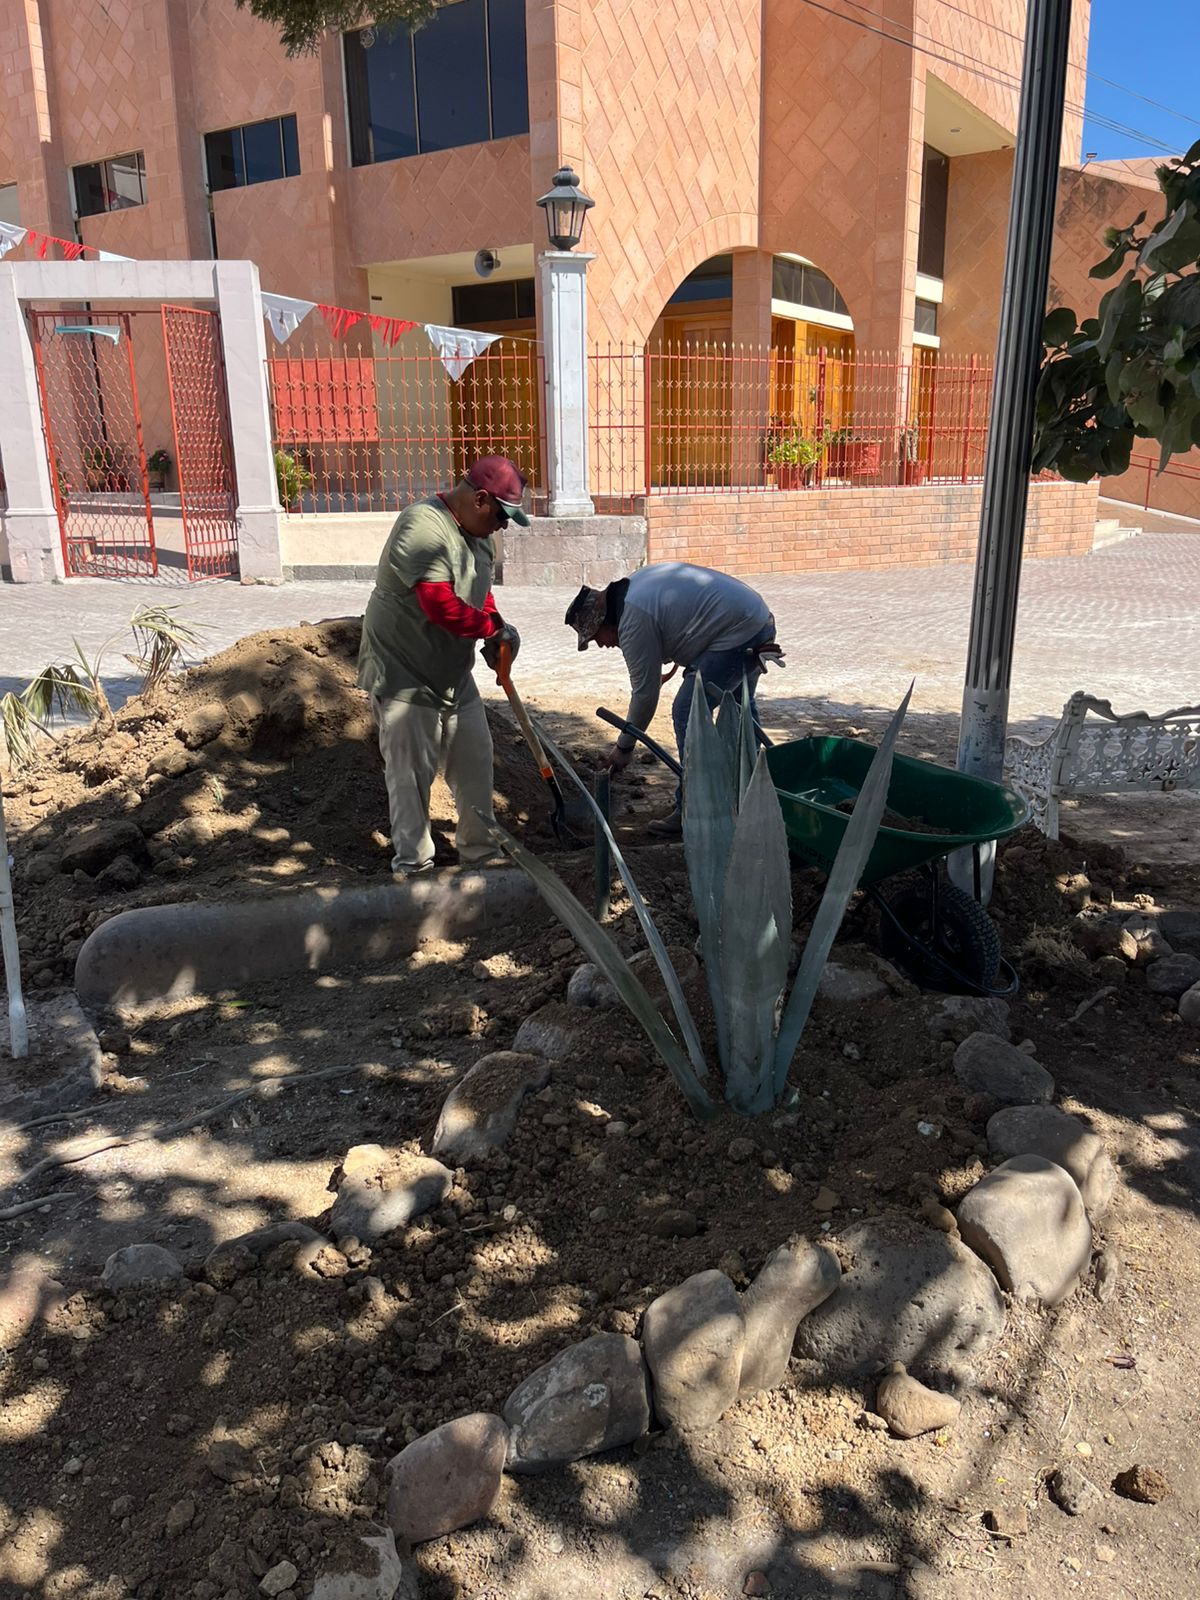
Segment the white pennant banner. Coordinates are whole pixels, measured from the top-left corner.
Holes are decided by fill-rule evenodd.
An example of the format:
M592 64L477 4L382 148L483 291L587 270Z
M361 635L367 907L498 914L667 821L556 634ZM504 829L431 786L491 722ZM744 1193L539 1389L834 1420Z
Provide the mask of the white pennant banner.
M125 262L134 259L127 256L103 250L97 250L97 256L99 261L118 262Z
M460 380L467 368L478 355L502 335L492 333L485 333L438 325L425 324L425 332L441 358L450 378L456 382Z
M316 302L264 292L260 292L260 299L263 314L267 319L272 332L278 342L284 343L296 329L301 321L315 308Z
M0 221L0 258L21 244L25 239L27 230L23 227L6 222Z

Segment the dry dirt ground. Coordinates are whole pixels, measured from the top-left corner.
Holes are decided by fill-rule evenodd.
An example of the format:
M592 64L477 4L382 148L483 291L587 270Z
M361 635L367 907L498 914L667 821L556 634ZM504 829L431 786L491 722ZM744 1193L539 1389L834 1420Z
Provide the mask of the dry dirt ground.
M265 1571L285 1557L298 1567L297 1596L382 1513L382 1467L405 1441L466 1410L499 1409L517 1381L566 1344L596 1330L634 1330L648 1301L692 1272L719 1265L741 1282L794 1233L831 1238L862 1217L913 1216L929 1182L951 1206L986 1170L984 1132L928 1025L938 1002L900 981L881 999L849 1009L818 1005L797 1063L798 1109L749 1123L728 1113L698 1128L624 1013L588 1013L579 1048L524 1111L506 1152L459 1172L445 1207L311 1280L274 1257L215 1293L200 1270L214 1243L280 1218L323 1224L341 1156L356 1142L421 1149L449 1085L542 1003L560 1002L579 955L562 930L534 920L506 936L426 947L403 963L185 1001L135 1018L99 1017L106 1083L78 1117L41 1122L3 1106L52 1068L45 1060L0 1069L0 1200L48 1198L0 1227L0 1273L40 1263L62 1284L61 1305L0 1345L0 1595L65 1600L251 1600ZM1200 1041L1132 970L1124 984L1081 1013L1101 984L1063 934L1081 899L1200 906L1188 808L1165 799L1131 811L1093 806L1073 817L1061 848L1023 834L1001 858L994 914L1024 982L1012 1026L1057 1078L1060 1100L1103 1134L1123 1179L1097 1242L1120 1267L1101 1300L1094 1276L1048 1316L1014 1305L953 1429L904 1444L871 1425L872 1385L843 1388L798 1361L785 1388L742 1401L700 1439L652 1435L637 1446L536 1479L511 1480L487 1521L415 1552L427 1600L720 1600L738 1595L1057 1600L1064 1593L1175 1598L1198 1590L1200 1480L1195 1469ZM357 881L386 868L382 781L362 703L349 685L352 624L258 635L198 668L158 703L130 705L104 737L73 735L5 793L32 994L50 1000L66 985L79 942L101 918L132 905ZM632 865L666 937L690 944L694 933L679 848L645 844L640 822L670 795L659 769L637 766L622 793ZM512 731L497 716L497 805L503 821L550 855L544 796ZM59 872L58 855L90 822L132 818L145 838L118 885ZM163 1294L111 1297L99 1285L108 1252L140 1240L168 1245L190 1274ZM1072 1462L1102 1491L1094 1510L1071 1519L1047 1497L1047 1473ZM564 706L546 719L588 768L599 745L590 706ZM259 1093L175 1136L160 1131L284 1074L341 1066L358 1070ZM1153 1507L1120 1498L1111 1480L1136 1461L1166 1473L1171 1495ZM873 914L861 904L846 918L837 959L872 964ZM946 759L953 739L944 721L913 718L905 748ZM147 769L181 766L179 727L198 729L215 700L226 720L172 776ZM230 1484L209 1470L213 1442L244 1445L247 1475ZM14 1185L42 1157L76 1154L115 1134L129 1142ZM803 870L793 880L798 931L809 922L820 884ZM694 1234L663 1238L655 1221L672 1208L692 1213ZM586 895L591 857L555 853L563 872ZM1027 1530L1004 1538L988 1530L986 1512L1027 1516ZM631 951L637 944L627 901L614 901L613 929ZM877 716L829 724L829 731L877 730ZM813 1208L823 1185L837 1196L832 1212Z

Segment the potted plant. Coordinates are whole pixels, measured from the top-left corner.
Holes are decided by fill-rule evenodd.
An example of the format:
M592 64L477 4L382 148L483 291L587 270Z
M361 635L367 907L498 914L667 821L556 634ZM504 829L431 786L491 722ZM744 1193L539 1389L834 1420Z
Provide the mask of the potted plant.
M124 492L130 488L128 474L120 467L114 449L107 444L91 447L83 452L83 460L86 489L91 492Z
M161 492L165 490L167 474L171 464L171 458L166 450L160 448L149 457L146 463L150 492Z
M821 460L825 447L823 441L806 436L796 428L769 436L766 448L766 463L777 487L781 490L795 490L807 486L812 480L816 466Z
M928 463L920 458L920 430L916 424L900 429L899 436L901 476L901 482L905 485L914 486L926 483Z
M828 473L832 476L845 479L879 475L882 451L879 441L855 438L853 425L826 432Z
M289 511L300 510L301 496L312 488L314 480L312 472L300 457L278 449L275 453L275 464L280 502Z

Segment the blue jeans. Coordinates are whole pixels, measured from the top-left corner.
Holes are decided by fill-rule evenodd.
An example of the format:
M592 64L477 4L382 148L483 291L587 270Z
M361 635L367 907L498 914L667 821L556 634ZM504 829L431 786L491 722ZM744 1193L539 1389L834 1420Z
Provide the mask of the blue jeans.
M685 738L698 676L703 680L707 702L714 710L718 708L724 693L730 692L741 698L743 676L748 680L751 710L757 725L756 687L763 670L751 651L775 639L776 631L773 620L741 645L731 649L706 651L687 667L672 707L672 722L681 765L684 757ZM676 789L676 807L682 804L682 783Z

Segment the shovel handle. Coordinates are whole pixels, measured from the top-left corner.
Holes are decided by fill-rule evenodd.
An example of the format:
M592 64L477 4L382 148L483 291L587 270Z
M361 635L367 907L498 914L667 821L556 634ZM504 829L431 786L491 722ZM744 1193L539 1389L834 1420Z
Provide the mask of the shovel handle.
M507 642L503 641L498 645L495 669L497 683L504 691L528 745L538 766L541 777L548 782L554 781L554 774L518 693L511 680L512 648Z

